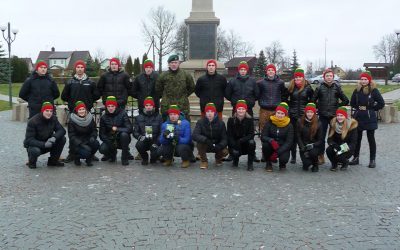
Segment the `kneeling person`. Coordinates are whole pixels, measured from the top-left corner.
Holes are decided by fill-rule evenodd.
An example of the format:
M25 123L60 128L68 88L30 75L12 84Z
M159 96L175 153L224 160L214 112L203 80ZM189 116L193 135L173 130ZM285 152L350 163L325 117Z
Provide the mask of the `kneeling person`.
M29 168L36 168L37 157L50 151L50 156L48 159L47 166L64 166L64 164L58 160L66 142L65 134L66 132L59 122L57 118L53 113L54 107L49 101L42 104L41 113L35 115L28 121L24 143L24 147L27 148L29 160L28 164Z

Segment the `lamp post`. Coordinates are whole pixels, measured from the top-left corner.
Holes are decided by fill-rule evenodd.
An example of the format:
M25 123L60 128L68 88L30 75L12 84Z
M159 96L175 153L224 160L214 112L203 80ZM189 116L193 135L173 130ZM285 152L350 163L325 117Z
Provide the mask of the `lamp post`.
M325 70L327 67L327 43L328 39L326 37L325 39L325 57L324 64Z
M400 33L400 29L396 29L398 30L395 30L395 33L397 37L397 57L394 63L394 66L395 64L398 68L399 66L398 64L397 66L397 62L399 62L400 52L400 42L399 37ZM396 69L400 71L400 68L399 68Z
M10 24L8 21L8 26L0 26L1 32L2 30L3 37L6 42L8 46L9 64L9 104L11 108L12 106L12 90L11 71L11 44L15 41L16 35L18 32L18 30L16 29L12 29L11 31ZM5 36L5 32L7 29L7 36ZM11 33L12 32L14 36L12 38Z

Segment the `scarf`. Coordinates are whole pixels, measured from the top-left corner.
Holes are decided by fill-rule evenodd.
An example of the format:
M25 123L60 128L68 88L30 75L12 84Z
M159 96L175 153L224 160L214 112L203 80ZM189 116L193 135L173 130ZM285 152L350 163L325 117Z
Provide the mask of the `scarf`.
M81 117L74 113L72 113L70 117L71 121L78 125L78 126L82 127L86 127L90 125L93 119L93 117L91 113L88 113L85 117Z
M80 81L83 81L87 79L88 78L86 74L84 73L81 78L80 78L76 73L74 77Z
M283 117L285 118L279 119L274 115L273 115L269 117L271 118L270 119L273 124L280 128L285 127L290 123L290 118L287 116Z
M336 120L335 131L336 133L341 134L342 134L344 122L340 123L337 121ZM347 119L347 129L349 129L351 125L351 121L352 123L351 119Z

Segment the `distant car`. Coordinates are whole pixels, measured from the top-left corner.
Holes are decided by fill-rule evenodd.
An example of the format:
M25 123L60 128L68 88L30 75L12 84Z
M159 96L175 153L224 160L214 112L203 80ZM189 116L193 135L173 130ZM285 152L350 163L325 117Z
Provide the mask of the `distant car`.
M312 84L320 84L324 82L323 75L318 75L318 76L308 79L308 81ZM336 74L334 77L334 81L337 83L341 82L340 81L340 76L339 78Z
M392 78L392 82L400 82L400 73L393 76L395 77Z

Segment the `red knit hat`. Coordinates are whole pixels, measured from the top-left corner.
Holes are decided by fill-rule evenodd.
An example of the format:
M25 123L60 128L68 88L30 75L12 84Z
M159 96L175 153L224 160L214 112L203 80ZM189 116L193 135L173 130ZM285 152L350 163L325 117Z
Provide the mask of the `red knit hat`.
M84 107L83 108L87 109L85 103L81 101L77 101L75 104L75 108L74 109L76 113L80 108Z
M288 111L289 107L287 103L286 102L282 102L276 107L275 111L283 111L281 112L285 113L286 117L288 115Z
M216 60L212 59L211 59L207 61L206 66L207 68L210 63L214 63L217 68L217 64Z
M276 71L276 66L273 64L269 64L265 67L265 71L266 71L271 68L272 69L273 69L275 73Z
M325 75L328 73L332 73L334 77L334 73L332 69L328 68L323 72L323 77L325 80Z
M238 100L235 106L235 110L237 110L239 108L243 108L247 110L248 109L247 102L244 100Z
M154 64L151 60L147 59L148 60L145 60L143 64L143 68L145 68L150 67L154 69Z
M41 113L42 113L46 110L54 110L54 107L52 103L48 102L44 102L42 105L41 109Z
M119 66L117 67L121 67L121 65L120 60L116 58L112 58L110 61L110 65L111 67L111 63L114 62Z
M304 76L304 70L301 68L297 68L294 73L294 77L300 77L304 78L305 74Z
M75 68L79 65L80 65L85 69L86 69L86 65L84 61L83 60L79 60L75 62L74 67Z
M207 103L205 107L205 112L212 111L215 113L217 112L216 109L216 107L214 103Z
M304 111L305 113L310 110L311 112L312 110L315 114L317 110L316 107L315 103L307 103L307 104Z
M170 105L168 110L168 114L175 114L180 115L180 109L178 105Z
M242 68L247 70L248 72L249 68L249 67L246 61L242 61L239 63L238 70L239 72Z
M37 71L39 67L44 66L47 68L48 68L48 66L46 62L44 61L40 61L36 64L35 69Z
M336 116L339 114L343 114L341 115L345 116L346 120L348 117L348 115L347 108L343 106L341 107L339 107L336 111Z
M117 107L118 105L118 104L117 100L115 96L108 96L106 99L105 105L107 106L109 105L113 105Z
M146 97L143 103L143 104L145 107L148 103L149 104L154 107L155 105L155 103L152 97L150 96L148 97Z
M371 72L369 71L364 71L366 72L362 72L360 75L360 79L363 77L367 78L370 83L372 80Z

